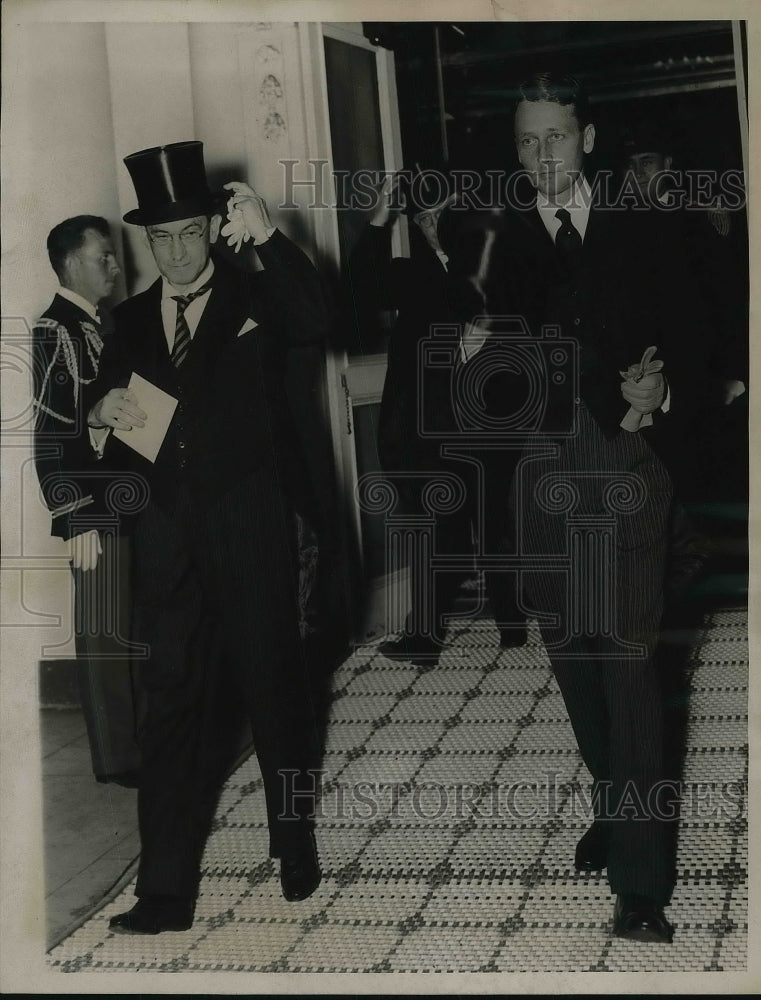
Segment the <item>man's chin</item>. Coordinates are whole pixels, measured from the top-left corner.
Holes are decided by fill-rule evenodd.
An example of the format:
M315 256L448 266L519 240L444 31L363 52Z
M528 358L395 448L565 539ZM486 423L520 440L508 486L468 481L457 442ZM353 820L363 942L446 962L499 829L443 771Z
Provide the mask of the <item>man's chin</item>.
M166 270L166 274L170 281L177 281L185 283L189 283L195 279L196 275L191 267L187 265L176 267L169 266Z

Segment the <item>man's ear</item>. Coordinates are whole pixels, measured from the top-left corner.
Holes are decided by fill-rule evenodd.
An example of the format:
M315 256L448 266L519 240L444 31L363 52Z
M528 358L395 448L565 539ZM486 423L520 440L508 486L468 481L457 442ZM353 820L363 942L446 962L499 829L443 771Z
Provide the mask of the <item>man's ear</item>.
M58 276L59 282L62 287L71 288L76 279L76 275L79 264L79 260L75 252L70 252L63 262L61 272Z
M596 134L594 125L590 123L584 127L583 134L583 152L589 154L594 148L595 135Z
M219 236L220 229L222 224L222 217L220 214L216 214L211 217L209 227L209 236L211 244L215 244Z

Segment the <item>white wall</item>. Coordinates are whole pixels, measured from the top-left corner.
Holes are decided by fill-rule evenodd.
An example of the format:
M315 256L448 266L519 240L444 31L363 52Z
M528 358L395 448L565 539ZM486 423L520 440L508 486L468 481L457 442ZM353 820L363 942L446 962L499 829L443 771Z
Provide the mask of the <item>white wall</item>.
M113 138L110 155L117 172L117 188L121 215L138 205L128 171L122 160L126 155L149 147L198 138L195 134L191 88L188 25L184 23L111 23L106 26L105 37L113 128ZM129 295L143 290L155 280L157 272L143 228L124 224L125 266Z
M211 181L218 184L239 179L251 184L267 203L273 223L311 255L314 243L306 192L297 191L298 210L283 211L277 208L283 200L283 169L278 161L282 158L305 160L306 142L304 123L304 85L296 24L220 24L194 24L190 26L190 56L196 137L204 141L207 170ZM272 111L283 127L278 128L268 117Z
M3 557L24 557L24 567L4 570L4 625L40 626L20 629L15 635L28 643L32 662L48 642L56 644L61 657L74 653L70 635L70 576L62 544L49 536L49 517L41 502L32 465L30 398L32 389L28 330L51 300L58 282L46 257L45 242L49 230L64 218L81 213L103 215L120 235L111 113L110 89L103 24L67 24L64 36L59 25L39 24L16 29L12 43L4 45L3 170L3 214L2 305L4 354L11 352L15 366L4 370ZM49 614L61 617L61 625L44 625ZM124 297L123 282L114 297Z
M19 27L14 45L5 49L4 94L4 176L6 196L3 208L3 309L34 318L45 308L57 283L46 258L45 239L52 226L69 216L82 213L101 214L112 223L119 221L111 114L110 90L103 24L69 24L65 26L43 24ZM115 289L115 295L124 295L123 287Z

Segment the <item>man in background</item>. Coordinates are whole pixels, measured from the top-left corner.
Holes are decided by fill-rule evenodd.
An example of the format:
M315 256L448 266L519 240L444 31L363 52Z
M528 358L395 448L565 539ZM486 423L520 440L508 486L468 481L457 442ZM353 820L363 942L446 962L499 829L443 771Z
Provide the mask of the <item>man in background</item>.
M102 303L111 295L119 271L107 221L100 217L84 215L65 220L52 229L46 242L49 258L60 284L53 301L35 325L33 335L34 367L35 463L42 494L52 518L51 534L69 542L75 591L75 633L78 687L87 728L93 771L97 780L135 787L141 761L136 739L137 712L136 664L130 659L128 645L129 579L129 546L115 522L113 503L106 504L107 476L92 447L99 432L88 429L83 399L86 388L97 377L103 345L110 335L111 317Z
M399 175L385 179L371 220L361 235L351 259L352 298L362 309L395 309L398 315L389 339L388 360L378 430L378 452L381 466L396 483L404 509L409 513L425 513L424 490L439 475L455 476L463 488L463 502L447 512L435 512L434 555L442 559L474 555L474 540L482 552L493 554L508 544L507 499L512 471L507 454L472 450L472 435L463 436L455 407L451 383L468 347L460 334L451 339L435 333L441 347L450 351L451 365L443 368L427 364L424 348L437 327L457 327L460 313L467 312L471 321L483 305L474 286L449 274L449 258L439 239L440 220L451 213L457 194L447 172L421 171L405 193L399 190ZM386 657L422 664L436 663L442 651L446 628L445 616L452 613L459 588L472 570L466 566L437 572L430 583L424 566L409 566L412 609L401 637L382 644L378 650ZM485 572L485 585L503 648L521 646L527 639L525 616L517 608L515 575L491 570ZM403 207L410 220L410 257L391 257L391 231ZM447 445L458 449L458 455L446 455ZM420 627L431 616L430 628Z
M623 138L624 184L633 183L647 204L668 214L678 229L681 252L693 275L710 324L709 369L711 373L709 407L698 431L703 440L693 482L685 499L741 499L747 492L747 392L749 377L749 300L747 226L744 209L728 211L715 191L706 191L701 201L691 198L684 158L676 155L677 144L673 129L658 121L638 119L629 126Z

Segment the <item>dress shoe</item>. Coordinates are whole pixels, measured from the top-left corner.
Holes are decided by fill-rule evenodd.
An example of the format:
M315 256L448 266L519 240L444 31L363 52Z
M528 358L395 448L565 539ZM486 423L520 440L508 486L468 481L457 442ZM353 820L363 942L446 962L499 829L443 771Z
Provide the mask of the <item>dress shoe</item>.
M294 851L283 852L281 859L281 882L282 894L287 901L298 901L306 899L316 890L320 883L322 878L315 844L314 835L310 833L309 837L300 848Z
M673 937L673 929L665 917L662 906L649 897L631 894L622 894L617 896L614 912L613 932L615 936L643 942L670 943Z
M180 897L166 896L141 896L133 908L110 919L109 928L119 933L146 934L156 934L166 931L187 931L193 924L195 905L195 900Z
M513 627L499 628L500 636L500 647L504 649L507 648L514 648L522 646L526 644L528 635L526 626L515 626Z
M600 871L607 867L608 830L596 820L578 842L576 847L574 865L577 871L586 872Z
M114 784L129 788L138 788L140 780L140 772L136 769L118 772L96 775L96 779L99 783Z
M386 641L378 647L378 651L385 657L394 660L401 660L410 662L416 665L429 665L437 662L441 652L441 645L428 638L403 634L399 639Z

